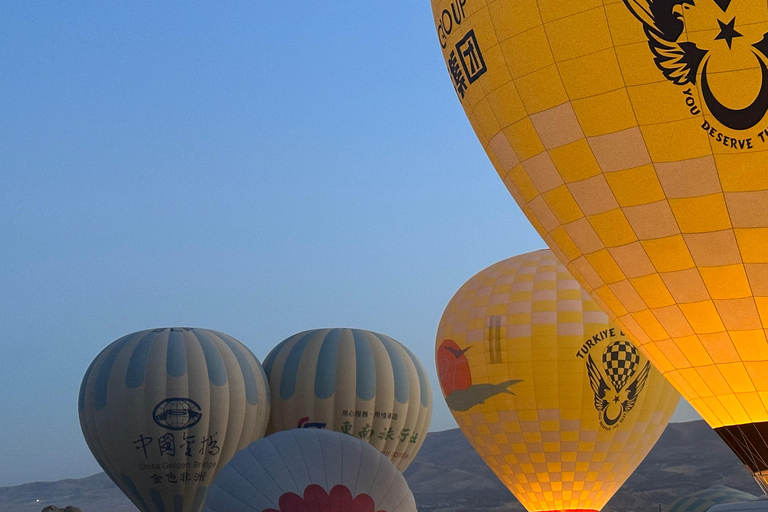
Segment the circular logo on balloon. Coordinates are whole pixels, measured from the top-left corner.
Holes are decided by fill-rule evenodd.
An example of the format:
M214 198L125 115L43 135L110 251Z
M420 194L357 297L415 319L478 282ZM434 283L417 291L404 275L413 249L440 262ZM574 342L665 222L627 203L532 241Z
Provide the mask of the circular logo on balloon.
M169 398L158 403L153 412L153 418L156 424L164 428L171 430L182 430L193 426L199 422L202 416L201 409L199 405L194 401L188 398Z

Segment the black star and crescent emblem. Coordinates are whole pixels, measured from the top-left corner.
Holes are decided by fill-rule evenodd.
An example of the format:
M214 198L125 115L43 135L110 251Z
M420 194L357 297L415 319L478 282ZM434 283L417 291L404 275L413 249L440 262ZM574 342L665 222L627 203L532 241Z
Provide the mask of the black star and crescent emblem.
M608 384L590 354L587 361L587 367L590 385L594 393L594 405L600 416L602 423L608 428L612 427L620 422L624 414L630 412L636 404L639 395L644 387L650 373L650 361L646 363L635 379L627 386L622 394L622 389L611 388ZM609 391L616 394L610 402L608 397ZM612 406L611 401L619 406Z
M708 79L710 50L702 48L692 41L679 41L685 30L683 9L695 6L697 2L713 1L724 14L732 0L624 0L625 4L637 19L641 21L656 65L667 79L680 86L690 84L697 85L697 76L700 70L702 97L712 115L725 126L734 130L745 130L751 128L760 122L768 111L768 33L764 34L761 40L750 45L749 49L757 61L761 76L761 87L756 97L744 108L734 109L722 104L716 97L710 86ZM715 39L725 41L730 51L734 40L744 35L735 29L735 16L727 23L717 19L720 29Z

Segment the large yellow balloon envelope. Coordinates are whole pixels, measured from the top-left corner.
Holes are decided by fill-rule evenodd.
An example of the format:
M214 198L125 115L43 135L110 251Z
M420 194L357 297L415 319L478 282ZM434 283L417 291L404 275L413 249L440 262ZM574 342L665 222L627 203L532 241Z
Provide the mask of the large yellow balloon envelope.
M292 336L276 346L265 359L264 368L269 380L272 397L272 409L268 432L272 433L295 428L325 428L350 435L368 442L385 455L401 472L406 469L424 441L431 417L432 402L430 385L422 364L410 350L397 341L385 335L365 329L312 329Z
M218 472L236 453L264 435L269 417L269 393L266 377L259 362L247 348L234 338L220 332L194 328L163 328L132 333L113 342L98 355L87 370L80 389L79 404L80 422L85 439L95 458L108 475L142 512L200 512L208 489Z
M472 125L504 183L542 237L583 286L756 474L768 473L768 344L765 331L768 321L768 5L758 0L494 0L432 0L435 24L451 79Z
M503 260L480 272L461 287L448 304L439 325L436 342L438 374L445 399L462 431L482 458L528 511L579 510L600 510L651 449L664 430L680 396L578 284L550 251L540 251Z

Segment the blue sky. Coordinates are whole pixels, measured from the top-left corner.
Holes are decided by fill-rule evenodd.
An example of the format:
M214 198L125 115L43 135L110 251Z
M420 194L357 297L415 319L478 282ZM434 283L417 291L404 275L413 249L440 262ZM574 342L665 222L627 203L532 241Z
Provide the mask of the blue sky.
M359 327L387 334L411 347L428 368L439 396L433 361L434 334L444 307L458 287L476 272L503 258L545 247L500 182L471 129L452 88L437 44L429 2L216 2L35 2L7 0L0 3L0 359L0 429L3 442L0 485L85 476L99 471L82 438L76 411L77 392L86 367L105 345L126 333L159 326L195 326L218 329L240 339L262 360L275 344L298 331L321 327ZM432 429L439 430L456 426L438 395Z

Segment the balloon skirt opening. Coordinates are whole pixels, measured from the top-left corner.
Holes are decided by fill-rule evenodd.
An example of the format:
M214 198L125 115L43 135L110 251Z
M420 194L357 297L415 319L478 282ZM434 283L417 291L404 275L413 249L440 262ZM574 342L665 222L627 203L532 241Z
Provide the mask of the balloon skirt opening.
M768 494L768 422L760 422L756 423L725 426L714 429L718 434L751 472L764 494Z
M593 509L550 509L552 510L540 511L537 512L600 512L600 511Z

